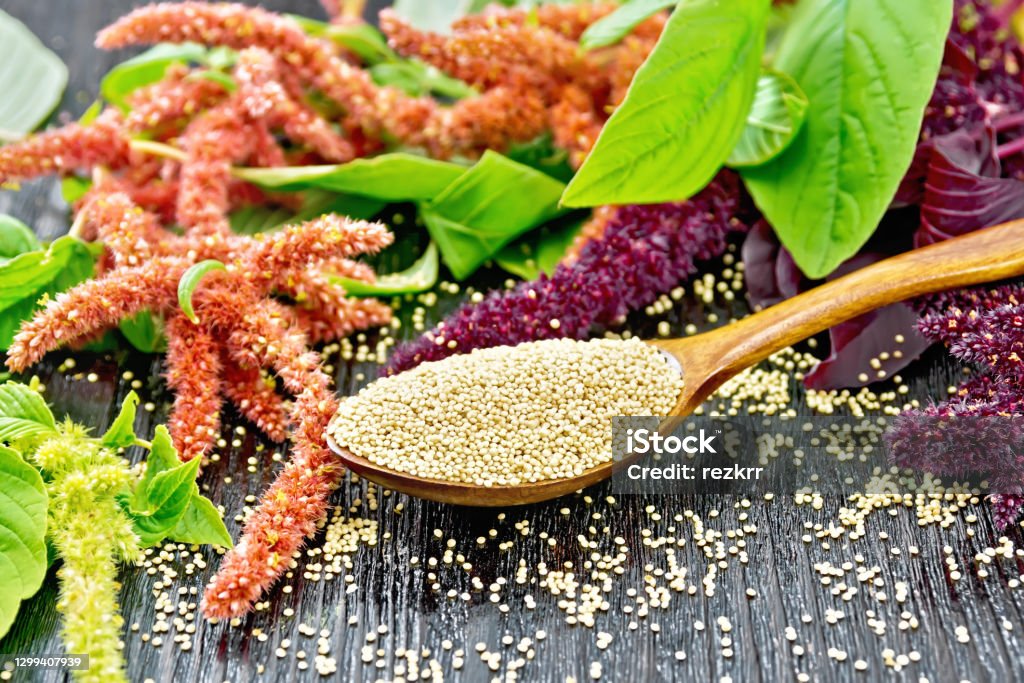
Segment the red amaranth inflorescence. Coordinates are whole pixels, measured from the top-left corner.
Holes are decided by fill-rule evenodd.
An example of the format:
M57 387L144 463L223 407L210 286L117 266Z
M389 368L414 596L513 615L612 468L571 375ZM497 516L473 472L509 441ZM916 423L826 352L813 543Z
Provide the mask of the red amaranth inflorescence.
M220 407L227 400L276 442L291 437L291 459L247 523L242 537L206 593L203 610L210 616L240 615L281 573L324 514L342 468L324 446L323 431L337 404L312 345L390 321L392 308L372 299L350 299L333 275L372 282L373 270L351 258L381 248L392 239L381 226L329 216L258 238L233 234L229 219L238 208L263 205L298 211L304 196L270 194L240 179L237 168L337 163L396 146L418 147L438 158L480 155L485 149L503 150L547 132L580 164L637 68L658 40L667 12L643 21L623 42L588 54L577 43L585 28L614 9L614 4L542 6L531 12L492 7L482 15L457 21L450 36L421 32L386 14L383 23L396 50L466 79L480 94L449 103L378 85L352 55L329 39L309 35L291 18L239 4L186 1L141 7L102 32L96 44L109 49L156 43L194 42L237 50L238 59L215 79L206 67L170 66L162 79L126 95L123 112L111 106L89 125L74 124L0 148L0 183L79 172L94 182L74 206L79 236L106 245L95 278L57 296L25 324L9 349L8 365L21 371L50 350L88 338L144 310L164 320L168 344L165 377L176 398L169 421L175 442L185 459L209 455L219 437ZM692 271L693 259L720 252L726 232L743 227L733 216L739 191L735 177L727 173L692 203L616 210L607 238L532 295L524 289L517 310L528 313L537 294L548 310L514 320L519 336L553 331L554 311L574 336L591 324L611 324L645 297ZM223 262L227 270L208 273L193 295L194 321L178 310L177 284L188 268L208 258ZM361 2L324 2L333 22L355 22ZM620 260L602 276L601 256Z
M227 3L159 3L135 10L98 35L97 45L109 49L160 42L197 42L237 49L260 48L287 68L294 81L317 91L344 109L343 127L375 142L385 137L428 149L435 157L480 153L485 149L503 149L513 142L530 140L552 125L549 109L562 100L562 85L571 84L584 88L593 99L583 112L597 112L601 122L607 117L608 92L624 93L623 86L655 43L664 21L663 13L642 23L623 47L608 48L609 53L598 59L581 54L575 42L586 27L610 9L583 5L556 10L541 7L536 22L526 21L524 13L513 10L489 12L483 25L476 21L455 22L453 35L444 37L415 30L386 12L383 17L385 28L393 32L394 45L484 87L481 95L445 106L428 97L411 97L394 88L377 86L366 71L348 62L332 43L306 35L294 21L264 10ZM503 62L512 58L513 69Z

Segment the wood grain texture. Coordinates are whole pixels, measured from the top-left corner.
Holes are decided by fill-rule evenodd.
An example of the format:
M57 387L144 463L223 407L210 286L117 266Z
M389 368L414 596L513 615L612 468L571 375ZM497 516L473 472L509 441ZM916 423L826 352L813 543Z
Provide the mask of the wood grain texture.
M501 513L419 502L399 495L380 495L378 510L368 507L365 484L345 484L333 501L379 523L379 543L352 554L351 581L314 582L302 577L307 561L268 595L269 607L234 626L196 621L191 651L181 651L173 641L173 625L159 648L141 639L154 623L156 577L139 570L124 571L121 599L127 625L138 623L140 632L126 632L125 651L132 681L327 681L298 667L298 649L312 662L317 640L298 633L300 622L325 631L339 671L329 680L366 681L395 678L396 649L426 649L440 661L446 681L485 681L505 672L519 653L500 642L508 634L516 641L544 628L549 637L535 644L536 656L517 671L519 681L563 683L569 675L586 682L591 661L603 664L603 681L625 681L793 681L801 671L815 681L931 680L1010 681L1023 678L1024 593L1007 585L1024 570L1021 561L995 561L986 580L975 579L972 557L999 537L983 507L975 509L979 523L919 529L911 511L868 519L866 539L835 542L830 549L800 541L807 523L829 525L843 501L829 500L820 512L783 501L754 501L747 512L757 531L744 539L750 562L721 571L715 596L672 594L668 604L642 619L623 613L623 606L638 606L630 588L643 597L645 576L667 566L666 549L644 544L644 530L690 538L689 524L673 521L673 515L692 508L710 528L726 530L736 527L735 497L626 498L606 503L607 485L565 499ZM69 354L57 353L39 371L56 410L103 430L128 389L121 376L127 370L143 381L143 400L156 404L153 413L141 411L137 428L144 433L165 417L169 397L160 379L160 358L131 353L114 356L75 354L82 380L53 370ZM104 55L90 47L95 30L136 3L117 0L0 0L0 7L25 21L70 64L73 80L64 107L77 114L92 101L101 74L122 55ZM585 582L591 582L590 551L577 542L581 533L603 552L615 550L617 535L629 550L621 575L609 572L605 596L610 608L596 617L596 629L568 625L559 599L541 586L536 563L562 569L568 561ZM209 496L229 511L229 529L236 535L240 525L231 519L268 485L276 469L249 427L245 435L227 435L221 461L207 470L202 482ZM61 653L52 576L40 594L25 604L16 629L0 642L0 652ZM50 237L66 229L66 214L52 182L34 183L17 193L0 192L0 210L16 214ZM859 553L865 566L876 566L888 600L881 602L849 573L842 580L861 589L848 602L833 594L814 571L815 562L854 563ZM959 373L935 350L910 372L912 395L941 397ZM177 604L178 589L200 591L218 561L209 550L202 551L210 567L188 575L183 564L169 587ZM345 364L335 359L339 391L349 394L377 371L372 364ZM690 541L673 550L697 583L708 565L703 550ZM676 331L689 322L708 328L702 307L684 300L668 318ZM503 576L502 601L511 607L505 614L472 586L471 576L487 586ZM883 664L881 651L922 655L897 674ZM490 671L472 648L478 641L503 654L498 673ZM948 544L965 574L964 581L951 582L941 548ZM724 656L716 620L721 615L731 620L732 657ZM472 569L444 563L446 540L453 539ZM389 629L371 645L385 653L361 662L362 647L379 624ZM63 672L18 673L13 680L54 682L68 680ZM266 2L273 8L316 14L316 4L308 2ZM454 671L445 639L466 650L464 668ZM456 304L454 296L428 313L428 325ZM899 629L901 612L911 612L920 622L918 629ZM398 259L412 259L418 248L413 239L395 252ZM886 622L885 635L875 635L866 610ZM595 645L599 629L615 637L606 651ZM959 644L953 628L967 625L971 642ZM826 609L841 610L845 616L832 626L826 620ZM895 601L897 582L907 582L906 603ZM635 318L637 333L651 335L650 322ZM469 601L447 598L448 589L471 593ZM844 663L828 656L829 647L849 653ZM284 639L292 641L286 657L274 655ZM493 529L496 537L481 546L474 540ZM522 560L528 569L524 584L515 581ZM797 629L795 644L783 637L787 625ZM868 671L855 672L855 659L867 660ZM256 473L246 471L249 457L259 459ZM661 511L661 521L646 511L649 504ZM255 628L269 636L264 643L252 635ZM1006 533L1020 545L1019 527ZM527 594L535 599L535 609L524 607ZM693 629L695 619L707 624L703 632ZM747 586L757 590L757 598L745 597ZM683 662L673 656L678 649L688 653ZM743 311L719 310L723 318Z

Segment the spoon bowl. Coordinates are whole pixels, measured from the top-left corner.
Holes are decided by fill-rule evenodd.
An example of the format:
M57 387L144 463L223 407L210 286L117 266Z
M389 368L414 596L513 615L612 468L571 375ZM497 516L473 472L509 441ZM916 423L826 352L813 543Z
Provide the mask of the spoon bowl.
M738 321L696 336L648 342L663 352L683 376L684 387L670 416L661 423L661 431L667 433L711 396L724 382L773 354L833 326L882 307L927 294L1024 275L1024 219L978 231L891 257L836 279ZM589 469L574 477L508 486L482 486L423 478L382 467L341 447L328 435L328 445L353 472L385 487L425 499L468 506L507 507L544 501L575 492L609 477L626 461L610 461Z
M560 497L599 482L611 476L613 463L609 462L589 469L579 476L568 479L556 479L522 484L515 486L497 486L487 487L464 483L424 478L382 467L340 446L328 435L327 442L330 448L352 472L386 488L437 502L476 507L509 507L530 504Z

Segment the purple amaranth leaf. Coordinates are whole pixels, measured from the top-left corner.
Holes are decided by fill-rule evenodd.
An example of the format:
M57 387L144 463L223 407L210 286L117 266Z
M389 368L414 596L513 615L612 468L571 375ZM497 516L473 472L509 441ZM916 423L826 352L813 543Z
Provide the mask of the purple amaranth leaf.
M752 306L759 309L773 305L793 296L800 292L803 284L803 276L789 252L779 242L771 226L763 218L755 224L745 238L741 250L741 256L743 260L748 299Z
M866 314L829 329L830 353L805 378L805 387L821 390L863 386L879 380L878 371L884 371L886 377L891 377L919 356L930 344L914 329L919 316L908 304L898 303ZM815 283L806 280L785 248L781 246L769 225L763 220L758 222L744 240L742 251L749 300L754 307L772 305L813 287ZM865 253L856 256L841 265L829 279L854 271L887 256L883 254ZM872 367L872 359L879 367Z
M993 153L993 136L990 129L981 132L959 131L934 141L921 211L921 225L915 236L915 246L922 246L1011 220L1024 217L1024 181L999 177L999 163Z
M918 316L911 306L902 302L881 308L835 326L829 330L831 352L806 375L804 383L808 388L821 390L864 386L897 373L918 357L931 344L915 328ZM831 280L886 258L886 254L862 253L846 261L827 279Z

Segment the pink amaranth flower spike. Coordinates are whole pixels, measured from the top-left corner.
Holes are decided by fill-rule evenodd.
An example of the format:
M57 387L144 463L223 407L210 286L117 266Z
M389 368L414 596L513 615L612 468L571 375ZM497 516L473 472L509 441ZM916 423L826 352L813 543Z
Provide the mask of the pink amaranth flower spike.
M168 422L180 458L185 461L208 454L220 434L221 382L222 369L217 344L208 330L190 321L184 315L176 314L167 321L166 332L168 340L165 377L168 385L175 393L175 401Z
M128 163L130 153L127 137L122 130L122 116L115 110L108 109L95 121L89 125L71 124L66 127L34 135L18 142L0 147L0 184L12 183L45 175L58 174L62 175L99 165L117 167Z
M329 495L338 482L342 468L325 446L324 430L337 405L319 355L309 348L310 337L330 341L364 326L389 322L392 309L372 300L350 300L318 270L326 266L372 281L372 270L346 259L390 245L393 236L381 225L326 215L307 223L262 236L175 234L132 203L112 178L103 178L84 205L83 223L108 242L107 273L60 294L23 326L10 347L7 366L21 371L51 349L100 332L145 309L166 320L168 343L166 377L177 398L169 421L173 439L184 460L210 454L219 436L220 406L226 397L274 440L284 440L286 426L291 429L291 454L287 464L247 524L242 540L228 556L205 602L208 615L241 614L287 567L290 559L326 513ZM186 269L208 257L223 261L227 269L209 274L192 293L196 323L187 319L178 308L177 285ZM296 400L289 409L269 373L273 372ZM291 295L294 304L276 298Z
M289 138L310 148L328 161L339 163L351 160L356 154L350 142L332 128L329 123L301 100L302 93L289 93L284 84L275 58L267 51L257 48L250 48L241 52L235 74L240 86L243 106L251 118L266 121L269 126L283 129Z
M154 4L132 12L100 33L96 45L108 49L162 42L198 42L242 51L257 47L278 63L273 66L263 58L257 70L243 64L238 75L251 92L267 87L263 96L249 101L256 110L272 102L268 114L277 109L288 136L331 143L327 154L344 157L349 152L302 107L299 88L317 91L344 110L339 122L350 138L360 138L368 149L395 142L428 149L433 156L478 155L485 149L505 150L511 143L528 141L555 125L551 117L565 112L566 103L577 99L564 97L563 85L582 87L590 96L582 117L568 128L587 132L575 146L578 161L590 146L593 130L584 124L589 114L603 121L607 113L609 91L621 98L622 84L629 81L642 60L636 58L653 48L664 22L663 13L641 24L621 51L617 45L601 58L581 52L575 42L584 28L608 12L608 8L538 9L538 23L528 19L522 12L495 13L485 25L458 22L452 38L418 32L386 13L383 18L399 46L485 87L481 94L446 106L429 97L412 97L393 87L379 87L367 71L348 62L333 43L306 35L294 21L261 9L226 3L191 2ZM288 100L266 76L276 68L290 76L281 84ZM506 57L516 63L509 69Z

